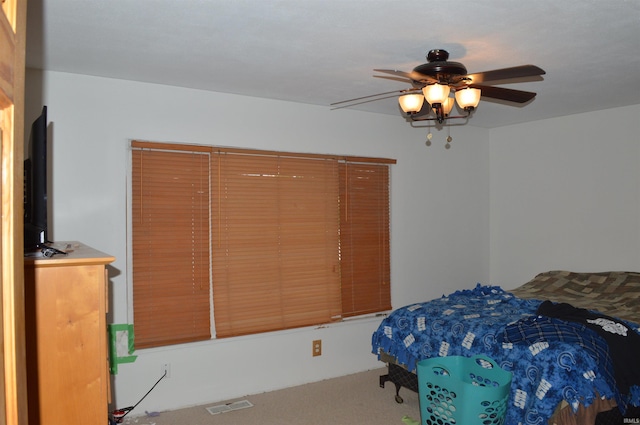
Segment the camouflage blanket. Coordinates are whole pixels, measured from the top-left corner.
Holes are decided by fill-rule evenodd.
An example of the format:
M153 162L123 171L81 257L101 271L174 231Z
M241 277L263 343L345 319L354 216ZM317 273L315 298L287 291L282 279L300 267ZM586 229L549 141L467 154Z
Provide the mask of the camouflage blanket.
M509 291L519 298L529 299L550 300L556 302L565 302L574 306L598 311L607 315L640 324L640 273L615 271L594 273L581 273L566 271L549 271L537 275L532 280L517 288Z

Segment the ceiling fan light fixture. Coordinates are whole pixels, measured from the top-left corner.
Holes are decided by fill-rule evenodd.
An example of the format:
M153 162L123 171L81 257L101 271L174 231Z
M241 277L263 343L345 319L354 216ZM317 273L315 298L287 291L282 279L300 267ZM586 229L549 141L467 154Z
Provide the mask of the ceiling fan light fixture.
M449 96L450 88L448 85L445 85L436 83L434 84L428 85L423 88L423 93L428 103L430 103L432 106L436 104L443 104Z
M413 114L419 112L422 108L424 101L424 96L421 94L406 94L399 97L398 99L400 106L405 113Z
M444 103L443 101L442 107L444 115L447 116L449 115L455 103L455 99L452 97L447 97L447 98Z
M457 102L459 106L465 110L471 110L475 109L478 105L480 100L481 94L481 90L474 88L464 88L466 89L459 90L455 92L455 97Z

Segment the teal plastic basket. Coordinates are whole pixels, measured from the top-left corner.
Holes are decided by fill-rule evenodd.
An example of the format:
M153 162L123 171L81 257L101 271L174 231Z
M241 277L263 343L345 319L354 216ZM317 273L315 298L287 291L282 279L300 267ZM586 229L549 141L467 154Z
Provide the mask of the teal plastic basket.
M430 358L417 363L417 367L421 421L421 425L503 425L511 386L512 374L499 367L496 362L485 356L464 357L460 356Z

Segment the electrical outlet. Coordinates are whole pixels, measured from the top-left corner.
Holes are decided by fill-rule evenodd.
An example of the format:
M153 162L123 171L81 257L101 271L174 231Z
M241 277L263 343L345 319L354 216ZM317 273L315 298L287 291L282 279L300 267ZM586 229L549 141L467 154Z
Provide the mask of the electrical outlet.
M322 341L320 340L314 340L312 343L312 354L315 358L315 356L320 356L322 353Z
M164 363L166 364L162 364L162 373L165 378L170 378L171 376L171 364L169 363Z

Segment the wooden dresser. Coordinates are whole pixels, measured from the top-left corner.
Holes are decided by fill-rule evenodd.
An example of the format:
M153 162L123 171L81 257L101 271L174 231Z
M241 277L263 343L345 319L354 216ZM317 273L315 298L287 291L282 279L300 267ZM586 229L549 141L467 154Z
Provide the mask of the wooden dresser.
M50 257L25 257L25 307L29 424L61 424L69 425L108 424L108 403L110 398L106 317L108 297L108 280L105 266L116 259L78 242L58 242L50 245L69 254Z

